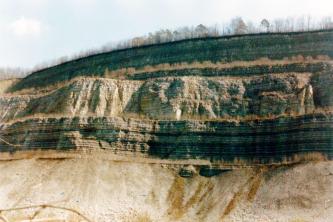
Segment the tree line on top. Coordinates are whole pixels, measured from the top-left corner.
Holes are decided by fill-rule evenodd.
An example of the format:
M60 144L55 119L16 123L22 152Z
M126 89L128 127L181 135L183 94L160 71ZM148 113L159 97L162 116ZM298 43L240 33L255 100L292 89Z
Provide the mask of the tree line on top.
M138 47L146 45L150 45L196 38L214 37L234 35L240 35L260 33L278 33L303 31L322 30L333 29L333 21L331 17L324 17L319 20L314 19L310 16L303 16L296 18L291 17L283 19L276 19L271 21L267 19L262 19L260 23L256 24L250 21L245 21L240 17L233 18L230 22L219 25L207 26L200 24L196 26L189 27L187 26L181 27L175 30L166 29L162 29L152 33L139 37L132 38L127 40L120 41L116 43L109 43L98 49L91 49L83 51L70 57L66 56L62 57L51 62L45 62L35 66L32 70L24 70L19 68L11 69L0 68L0 79L4 79L3 76L8 76L9 75L21 77L33 72L60 64L72 60L85 57L90 55L122 49ZM16 75L11 73L18 73Z
M0 80L14 78L22 78L24 77L32 71L30 71L19 67L11 68L9 67L5 68L0 67Z
M292 32L300 31L323 30L333 28L333 21L331 17L324 17L318 21L311 18L311 16L304 16L297 18L290 17L285 19L277 19L270 21L263 18L259 24L255 24L250 21L245 21L240 17L233 18L229 23L220 25L206 26L200 24L194 27L189 27L187 26L176 29L177 30L162 29L144 36L134 38L114 43L107 44L100 49L85 51L89 54L92 53L105 52L120 49L136 47L154 44L177 41L187 39L210 37L215 37L233 35L240 35L260 33L269 33ZM78 57L87 56L83 53L77 55Z

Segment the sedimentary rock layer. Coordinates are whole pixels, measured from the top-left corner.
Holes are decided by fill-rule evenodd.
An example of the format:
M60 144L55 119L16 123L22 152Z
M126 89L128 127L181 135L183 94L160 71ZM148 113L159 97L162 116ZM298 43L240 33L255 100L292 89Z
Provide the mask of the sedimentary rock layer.
M199 62L208 61L214 62L221 61L225 62L240 61L252 61L263 57L271 59L279 59L288 58L301 55L304 57L310 56L314 57L319 56L328 56L333 57L333 30L326 31L295 33L257 34L253 35L237 36L197 39L189 40L122 50L95 55L68 62L63 64L36 72L29 76L12 87L12 91L24 89L24 88L45 86L59 82L66 81L78 76L100 76L104 75L106 69L111 70L132 67L136 68L151 65L156 65L165 63L170 64L199 61Z
M0 97L0 150L14 152L22 150L106 150L113 154L137 156L148 158L178 160L196 159L220 163L243 165L291 162L306 158L332 159L332 142L333 72L331 55L333 56L332 30L314 32L252 35L189 40L122 50L90 56L36 72L8 87L8 82Z
M301 156L315 153L320 154L325 158L331 159L333 155L332 149L333 125L333 115L320 114L296 117L280 118L269 120L245 121L240 122L226 121L160 121L102 117L80 118L53 118L31 119L10 124L0 125L1 137L6 138L8 143L20 145L16 147L0 141L2 151L10 151L44 149L64 150L87 149L105 149L121 155L128 155L167 159L206 159L213 161L239 164L264 163L275 163L292 161Z
M166 77L142 81L134 80L121 80L98 78L79 79L65 84L53 91L35 95L8 95L0 96L0 121L4 122L24 117L35 116L54 115L67 117L78 116L129 116L138 118L167 119L207 119L232 118L252 116L265 117L286 114L297 115L311 113L316 109L330 105L331 97L329 93L332 89L330 77L320 77L325 79L325 87L322 87L322 80L313 81L312 73L306 72L304 73L285 73L233 78L229 77Z

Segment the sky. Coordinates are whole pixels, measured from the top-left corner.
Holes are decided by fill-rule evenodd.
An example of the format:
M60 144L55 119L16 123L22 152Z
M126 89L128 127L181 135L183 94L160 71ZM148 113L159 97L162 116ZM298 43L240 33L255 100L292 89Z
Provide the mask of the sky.
M69 56L84 50L102 46L109 42L113 42L147 34L163 28L174 29L185 25L194 26L199 24L210 25L226 23L235 17L240 16L245 20L250 20L258 23L264 18L271 20L278 18L294 17L308 15L317 18L324 16L333 16L333 0L276 0L272 1L266 0L214 0L0 0L0 67L16 67L31 68L38 64L64 56Z

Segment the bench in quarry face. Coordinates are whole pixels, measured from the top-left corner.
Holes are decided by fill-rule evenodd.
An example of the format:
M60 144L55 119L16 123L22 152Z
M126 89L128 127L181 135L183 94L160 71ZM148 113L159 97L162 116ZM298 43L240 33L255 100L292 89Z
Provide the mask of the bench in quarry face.
M65 81L81 76L103 77L106 70L116 70L126 68L142 68L146 66L152 66L160 64L167 64L186 63L210 61L214 63L220 61L227 63L237 61L253 61L262 58L266 58L274 60L280 60L300 56L306 57L310 56L314 58L321 56L333 57L333 30L326 30L326 31L291 33L262 34L201 39L195 39L141 47L121 50L93 55L64 63L56 66L38 71L27 77L13 86L11 91L16 91L31 87L38 87L50 85L60 82Z
M240 166L245 165L284 163L299 161L309 158L319 158L328 159L332 158L333 115L321 114L310 115L295 117L282 117L270 120L260 120L243 122L183 120L179 121L160 121L137 119L94 117L85 118L35 119L15 123L6 127L2 126L2 136L9 138L19 138L15 141L23 145L17 149L7 144L2 143L2 151L13 152L32 150L49 150L64 151L87 150L101 150L119 155L175 161L180 160L207 160L211 162Z
M89 150L102 151L120 156L144 158L161 161L200 160L213 163L237 165L253 165L297 162L306 159L332 159L332 121L333 89L332 66L330 58L333 54L333 30L328 31L278 34L264 34L191 40L122 50L94 55L65 63L33 73L8 89L8 94L0 97L0 152L15 153L22 151L57 151L61 152ZM129 75L108 77L106 73L129 68L142 71ZM210 167L200 170L202 174L210 175L219 172ZM184 170L183 175L191 174L191 170ZM149 73L147 66L154 70ZM215 67L219 63L221 67Z

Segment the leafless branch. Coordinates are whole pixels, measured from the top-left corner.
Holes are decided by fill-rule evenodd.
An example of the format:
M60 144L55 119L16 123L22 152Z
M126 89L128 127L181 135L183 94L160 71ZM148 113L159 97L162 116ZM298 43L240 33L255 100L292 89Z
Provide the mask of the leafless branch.
M0 213L5 212L15 211L28 209L37 208L45 209L46 208L60 209L61 210L69 211L79 216L85 220L85 221L89 222L93 222L93 221L81 213L77 210L71 208L59 206L57 206L49 204L44 204L42 205L35 205L20 207L12 208L0 209ZM2 216L0 216L0 220L1 219L5 222L10 222ZM37 214L39 213L37 210Z

